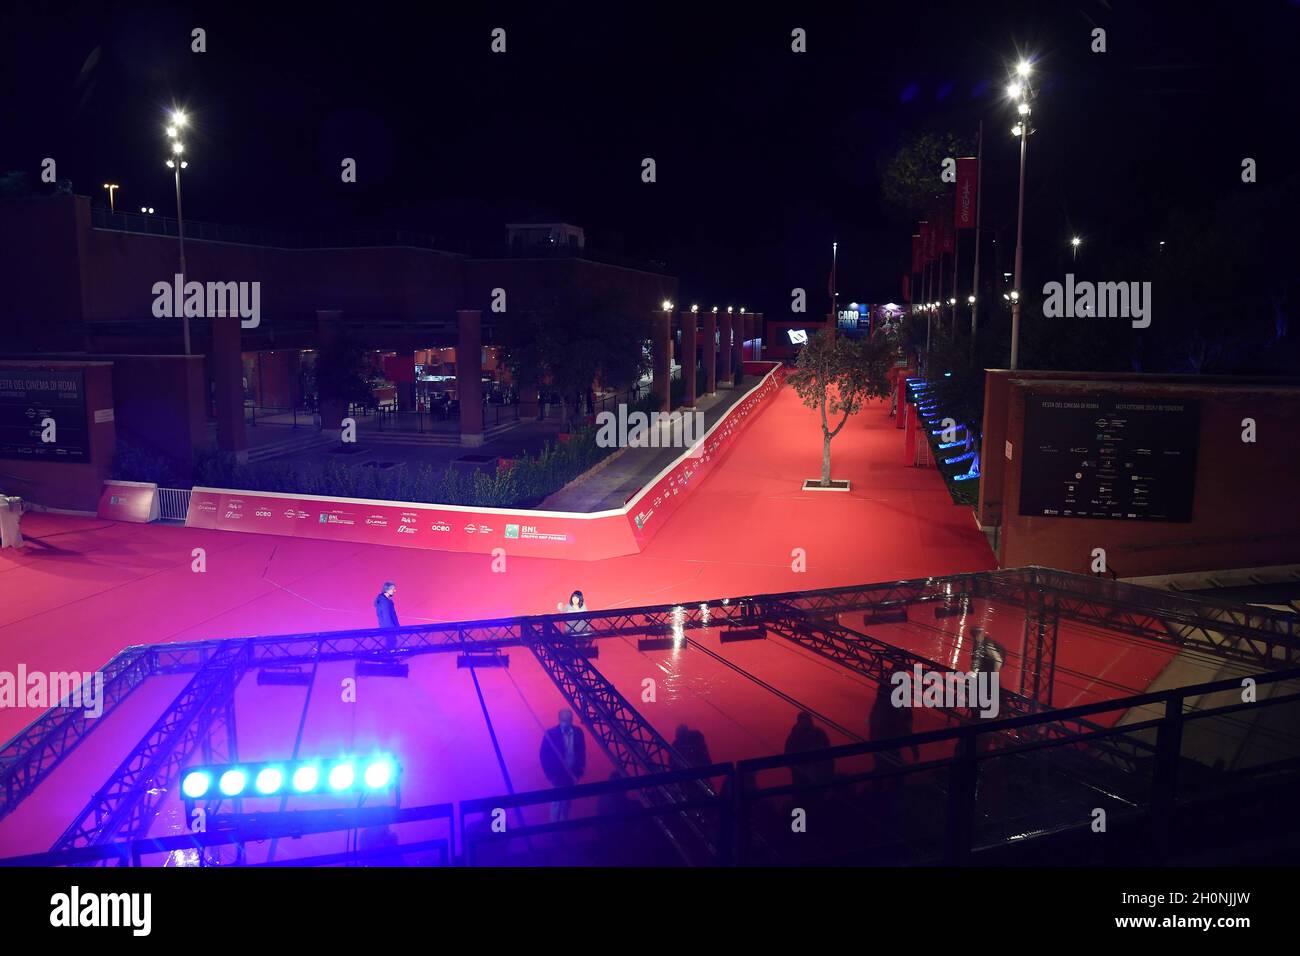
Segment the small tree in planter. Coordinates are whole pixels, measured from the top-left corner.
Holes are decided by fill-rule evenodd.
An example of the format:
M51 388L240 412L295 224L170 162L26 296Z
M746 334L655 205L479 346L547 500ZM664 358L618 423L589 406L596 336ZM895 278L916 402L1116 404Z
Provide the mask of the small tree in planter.
M804 404L819 411L823 442L822 476L819 481L808 479L803 487L848 491L850 486L847 480L832 480L830 476L831 463L830 450L832 440L842 429L850 416L859 411L866 399L886 397L889 393L888 371L891 364L892 346L884 335L877 335L865 340L833 335L825 331L816 331L798 355L795 371L787 379ZM840 421L832 427L832 422L837 415Z
M314 375L318 395L322 429L329 433L339 432L340 424L350 403L369 404L372 398L370 379L374 373L364 347L350 336L341 336L321 348L316 357Z

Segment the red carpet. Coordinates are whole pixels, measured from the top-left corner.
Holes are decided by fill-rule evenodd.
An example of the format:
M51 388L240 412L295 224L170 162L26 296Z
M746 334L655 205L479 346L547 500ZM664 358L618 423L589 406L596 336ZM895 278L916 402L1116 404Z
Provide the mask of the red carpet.
M786 389L752 425L731 454L641 554L595 563L512 558L504 574L492 572L490 557L117 523L58 515L30 514L23 521L28 548L0 555L0 665L11 671L22 660L31 671L93 670L130 644L373 626L372 600L384 578L398 582L397 603L402 622L447 621L549 612L575 588L584 590L589 608L601 608L823 587L990 569L994 558L969 509L952 504L937 473L901 464L901 435L879 404L854 417L832 444L833 474L853 481L852 493L803 493L802 480L820 473L820 438L815 415ZM20 711L0 711L0 739L6 739L30 719ZM206 573L191 571L194 548L206 549ZM792 571L795 548L806 554L806 572Z
M937 473L902 465L902 435L878 404L857 415L833 443L833 475L853 481L852 493L803 493L802 480L820 473L820 439L815 416L787 389L751 426L721 466L668 522L645 553L597 563L512 558L504 573L493 573L490 557L108 522L36 513L26 517L27 550L0 556L0 670L92 671L129 644L373 626L372 599L386 577L398 582L397 605L404 624L549 612L576 587L596 609L903 579L993 568L993 557L968 508L952 504ZM408 805L543 788L536 747L564 699L527 651L514 650L509 669L480 671L478 677L506 769L498 764L472 678L447 655L413 659L409 680L365 679L354 706L325 691L314 696L305 728L304 755L390 749L407 763L402 802ZM722 646L712 632L691 635L740 671L693 649L640 653L632 641L602 641L598 667L668 739L679 722L703 730L714 760L727 761L779 752L800 706L813 710L834 744L867 737L866 720L876 689L868 680L780 639ZM164 677L147 683L0 826L0 855L46 849L185 681ZM1062 630L1056 702L1065 705L1144 688L1168 657L1164 650ZM981 623L1010 650L1005 677L1013 688L1020 669L1019 633L1010 613L989 607L972 616L930 621L919 608L907 624L870 626L874 635L942 663L969 665L969 627ZM290 751L304 694L300 688L264 687L246 680L236 696L242 759L282 758ZM10 709L0 711L0 739L7 739L37 714ZM176 832L182 811L172 794L152 832ZM611 769L597 747L590 745L587 781L605 779ZM351 674L351 665L329 665L319 677L322 690ZM291 855L339 848L324 839L304 842ZM640 702L640 686L650 676L659 688L654 703ZM191 570L194 548L206 549L206 573ZM791 570L796 548L806 555L806 572ZM922 711L917 731L939 718Z

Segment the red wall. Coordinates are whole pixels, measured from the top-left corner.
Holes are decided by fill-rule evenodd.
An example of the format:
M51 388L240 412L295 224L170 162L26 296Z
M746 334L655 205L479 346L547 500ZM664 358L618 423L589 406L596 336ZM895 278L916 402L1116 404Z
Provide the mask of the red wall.
M1001 517L998 553L1000 567L1038 565L1089 573L1093 548L1105 548L1108 568L1121 577L1129 577L1300 563L1300 455L1296 452L1295 431L1300 419L1300 383L1267 385L1241 380L1210 380L1185 376L1107 376L1122 380L1107 382L1094 375L1040 373L1028 379L1018 374L990 387L985 426L999 404L1005 409L1004 424L992 442L985 434L981 499L997 499ZM1186 523L1107 520L1019 515L1026 393L1037 391L1119 394L1134 401L1192 399L1200 404L1200 416L1192 520ZM1257 442L1242 442L1242 419L1250 417L1257 422ZM1005 441L1012 443L1012 460L1005 459Z

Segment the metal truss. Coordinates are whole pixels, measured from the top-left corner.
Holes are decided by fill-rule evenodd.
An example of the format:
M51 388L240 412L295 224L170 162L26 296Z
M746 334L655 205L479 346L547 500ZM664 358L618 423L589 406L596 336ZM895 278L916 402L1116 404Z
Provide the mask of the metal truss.
M215 721L225 712L242 677L252 663L248 641L230 640L219 643L203 666L89 802L54 845L52 851L109 843L121 838L136 839L144 836L151 824L157 804L178 770L207 736Z
M883 686L889 683L890 675L898 670L910 671L918 664L925 671L958 673L953 669L885 643L851 627L823 620L812 619L791 608L791 613L783 620L766 622L768 628L783 637L868 677ZM1078 718L1059 721L1046 720L1029 728L1035 739L1072 739L1084 734L1106 731L1103 726ZM1140 747L1128 741L1098 738L1090 741L1106 759L1128 771L1136 770L1143 753ZM1043 709L1033 700L1002 687L999 709L1014 717L1038 713ZM935 708L954 724L968 723L971 719L961 709Z
M124 810L131 798L123 781L173 771L174 754L162 754L167 734L191 750L224 711L201 693L226 685L248 669L447 652L492 652L525 645L539 653L567 696L582 687L582 697L600 701L608 716L580 707L593 728L599 720L613 728L602 742L618 765L649 772L675 767L670 749L623 699L601 695L599 674L582 659L550 660L547 649L555 641L593 642L614 637L679 636L693 629L777 627L781 634L880 681L889 670L926 662L838 623L840 613L884 613L924 603L955 609L972 600L998 601L1025 610L1026 642L1022 694L1003 701L1014 712L1052 707L1056 632L1062 619L1250 664L1300 665L1300 624L1292 617L1264 609L1241 607L1044 568L1022 568L807 591L682 602L678 604L405 627L249 637L129 648L105 665L104 710L100 718L89 720L81 710L59 707L44 714L0 749L0 820L31 794L57 765L143 681L154 675L192 673L196 678L169 711L62 838L76 843L140 826L140 817ZM204 723L198 728L183 725L185 714ZM220 676L221 661L228 661L230 675Z
M654 728L582 654L583 642L572 632L564 633L551 620L535 626L529 646L545 671L591 731L602 750L615 765L633 777L689 768L688 764ZM689 810L671 818L656 817L669 840L688 864L702 864L716 860L717 850L706 826ZM686 788L699 789L701 796L714 797L713 791L704 780L678 784L667 784L641 791L644 799L657 806L679 804L687 800Z
M0 821L6 816L49 775L79 743L107 718L119 703L153 674L153 660L147 648L135 647L118 655L103 668L102 711L99 717L88 716L83 707L59 706L46 711L7 743L0 752Z
M987 597L1031 610L1040 595L1051 595L1060 618L1181 648L1193 649L1227 659L1271 667L1300 665L1300 617L1262 608L1236 605L1057 570L1034 567L1011 572L1021 576L1022 587L1017 588L1012 579L993 580Z

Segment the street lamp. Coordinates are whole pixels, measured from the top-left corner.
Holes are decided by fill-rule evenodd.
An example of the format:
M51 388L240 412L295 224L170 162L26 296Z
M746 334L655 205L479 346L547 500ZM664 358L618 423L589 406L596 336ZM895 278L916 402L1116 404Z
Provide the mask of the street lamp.
M1031 70L1031 64L1023 59L1016 67L1017 80L1008 87L1008 95L1018 101L1017 110L1020 120L1012 131L1020 140L1020 161L1017 236L1014 271L1013 290L1018 290L1022 287L1023 245L1023 233L1027 148L1028 137L1032 131L1029 124L1033 91L1027 79ZM1016 370L1018 366L1018 355L1020 312L1019 293L1015 291L1011 294L1012 320L1010 370Z
M181 191L181 172L189 164L180 158L185 149L179 138L179 132L187 123L187 118L183 112L177 110L172 113L171 125L165 130L171 142L172 157L166 160L167 167L174 170L178 228L180 280L183 293L186 268ZM182 309L184 349L187 356L191 354L191 340L188 314Z
M1069 240L1072 248L1072 255L1074 260L1077 261L1077 251L1082 241L1080 237L1076 236Z
M121 187L118 184L106 183L102 187L108 191L110 199L110 212L115 213L115 191Z
M668 312L672 311L673 307L673 303L666 299L661 302L661 306L664 312Z

